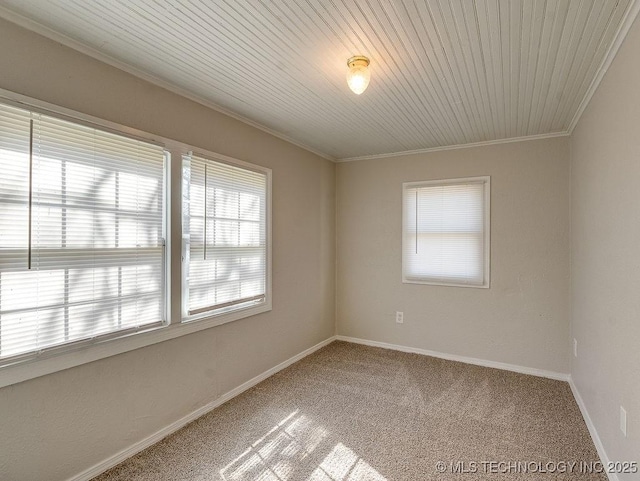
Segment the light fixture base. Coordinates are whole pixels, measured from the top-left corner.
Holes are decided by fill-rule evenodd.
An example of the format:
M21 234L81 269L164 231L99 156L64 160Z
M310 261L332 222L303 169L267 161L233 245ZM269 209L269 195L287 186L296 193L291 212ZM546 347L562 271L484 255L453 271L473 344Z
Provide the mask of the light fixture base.
M366 67L370 65L370 61L367 57L363 56L353 56L347 60L347 64L349 68L351 68L355 66L362 66Z

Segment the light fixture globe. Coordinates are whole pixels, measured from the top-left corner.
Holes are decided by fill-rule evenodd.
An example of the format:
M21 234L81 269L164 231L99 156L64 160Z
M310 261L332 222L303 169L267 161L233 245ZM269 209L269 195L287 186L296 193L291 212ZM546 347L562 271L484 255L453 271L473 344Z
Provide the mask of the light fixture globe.
M370 79L370 72L368 68L370 62L368 58L363 56L355 56L348 59L347 64L349 68L347 75L347 82L350 88L355 94L360 95L367 89Z

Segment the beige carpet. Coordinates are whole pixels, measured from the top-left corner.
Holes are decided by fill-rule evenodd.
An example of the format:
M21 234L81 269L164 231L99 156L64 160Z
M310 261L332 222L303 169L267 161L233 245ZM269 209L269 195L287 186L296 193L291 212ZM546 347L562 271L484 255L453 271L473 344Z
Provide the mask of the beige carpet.
M421 356L339 342L335 342L265 381L158 443L95 479L100 481L257 480L263 481L504 480L554 480L568 479L607 480L604 474L585 474L599 458L567 383Z

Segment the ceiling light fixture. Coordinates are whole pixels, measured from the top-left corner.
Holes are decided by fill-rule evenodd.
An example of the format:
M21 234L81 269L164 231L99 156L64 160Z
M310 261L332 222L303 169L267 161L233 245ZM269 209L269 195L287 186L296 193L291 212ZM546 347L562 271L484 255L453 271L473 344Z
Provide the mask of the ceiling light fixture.
M355 94L360 95L367 89L370 79L370 72L368 68L370 62L368 58L363 56L354 56L348 59L347 64L349 68L349 72L347 74L347 82L350 88Z

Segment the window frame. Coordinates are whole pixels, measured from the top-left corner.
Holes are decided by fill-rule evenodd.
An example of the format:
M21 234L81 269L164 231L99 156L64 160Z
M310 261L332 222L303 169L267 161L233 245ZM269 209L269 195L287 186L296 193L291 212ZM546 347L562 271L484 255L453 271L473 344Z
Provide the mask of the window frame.
M491 284L490 279L491 227L491 176L476 176L471 177L404 182L402 185L402 235L401 246L402 254L401 268L402 284L408 284L429 285L438 286L489 289ZM484 219L483 228L484 239L483 262L483 283L479 284L461 283L435 280L426 278L422 279L408 278L405 273L406 258L405 253L405 246L407 238L407 230L405 210L405 198L408 189L419 187L447 186L456 185L471 184L469 183L479 183L483 185L483 215Z
M0 102L135 139L163 146L167 155L165 159L164 227L165 231L165 321L159 325L143 326L134 332L123 332L108 334L92 339L81 340L45 349L27 357L18 356L13 360L0 366L0 388L42 376L172 339L271 310L271 210L271 169L269 169L267 202L268 270L269 301L258 311L237 310L223 319L217 316L186 323L182 321L182 155L195 151L200 156L216 158L234 164L256 168L265 168L256 164L236 159L203 149L197 149L188 144L86 114L0 88Z
M259 304L236 308L225 312L217 312L212 310L190 315L188 311L188 288L186 280L187 270L187 259L189 259L189 243L185 240L184 225L182 225L182 243L181 247L183 263L181 277L182 294L181 299L181 323L185 324L200 323L209 327L213 327L272 310L272 194L272 170L268 168L223 155L201 150L195 150L183 155L221 163L259 173L264 174L266 178L265 209L266 216L265 220L266 252L265 299ZM184 170L184 159L180 158L180 163ZM183 192L181 198L185 198Z

